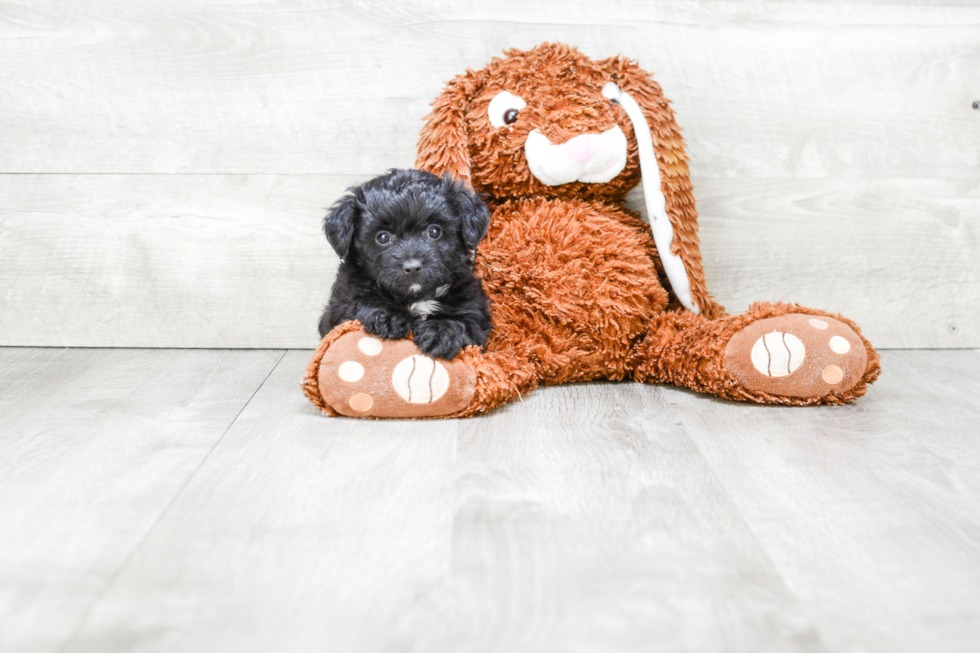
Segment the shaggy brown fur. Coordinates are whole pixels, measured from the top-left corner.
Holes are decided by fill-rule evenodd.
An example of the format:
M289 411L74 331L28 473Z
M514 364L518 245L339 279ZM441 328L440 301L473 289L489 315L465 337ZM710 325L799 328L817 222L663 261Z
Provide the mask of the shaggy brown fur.
M710 297L704 280L697 229L697 217L684 146L674 115L658 84L634 63L620 56L593 62L568 45L545 44L528 51L510 50L478 72L471 70L451 81L435 103L420 137L417 167L440 174L448 171L488 196L492 224L477 256L477 270L492 304L494 326L484 352L470 348L461 355L476 373L476 389L469 406L446 417L478 414L520 396L537 386L602 378L673 384L735 400L794 405L837 404L860 398L880 371L878 355L851 321L819 311L788 304L755 304L743 315L729 316ZM790 314L821 316L816 322L840 330L859 351L861 370L832 389L815 377L774 395L726 367L726 356L748 356L747 351L725 352L734 335L755 321ZM684 261L700 316L684 310L671 290L647 224L623 206L626 194L641 181L636 136L623 108L602 96L602 87L611 80L640 104L653 135L667 211L675 235L670 249ZM622 172L608 183L541 184L530 172L523 147L530 131L538 129L555 145L581 134L601 132L618 124L628 139L628 161ZM528 102L511 128L493 128L486 112L491 99L505 89ZM315 378L321 356L337 336L358 328L356 323L342 325L325 337L307 372L306 395L327 414L336 414L321 398ZM817 351L815 335L800 334L809 351Z
M693 285L692 296L708 318L723 314L723 309L711 301L704 280L697 230L697 216L684 143L673 113L659 85L634 62L620 56L595 63L568 45L544 44L529 51L510 50L480 71L468 71L450 82L435 103L420 137L416 167L439 173L446 172L470 181L475 189L496 198L548 197L562 199L594 199L621 210L627 193L640 182L639 156L632 125L622 108L609 102L601 93L603 86L611 80L635 98L642 108L655 138L667 209L675 234L672 250L683 258ZM572 183L547 187L532 176L524 156L524 144L531 129L538 129L554 143L562 143L577 135L603 131L617 124L626 135L630 150L626 168L607 184ZM492 98L502 90L513 92L526 100L529 106L521 111L522 119L510 129L493 129L486 112Z

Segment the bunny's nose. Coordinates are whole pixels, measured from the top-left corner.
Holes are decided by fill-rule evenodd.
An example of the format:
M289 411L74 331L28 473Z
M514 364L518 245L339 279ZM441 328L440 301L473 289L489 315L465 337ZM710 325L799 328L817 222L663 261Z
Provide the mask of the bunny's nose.
M564 144L564 148L569 157L577 163L583 164L589 160L596 154L599 149L601 139L599 135L595 134L584 134L571 139Z

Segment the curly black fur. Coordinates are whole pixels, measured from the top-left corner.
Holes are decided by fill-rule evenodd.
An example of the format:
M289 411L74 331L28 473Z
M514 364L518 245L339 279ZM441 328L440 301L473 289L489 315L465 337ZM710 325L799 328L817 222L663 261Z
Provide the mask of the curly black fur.
M465 345L484 345L491 327L489 304L480 281L473 272L473 252L489 227L489 211L480 198L468 190L462 182L423 171L395 169L360 186L351 187L331 208L323 223L324 234L342 261L318 329L321 337L342 321L358 319L368 333L387 339L400 339L413 332L415 343L425 355L451 360Z

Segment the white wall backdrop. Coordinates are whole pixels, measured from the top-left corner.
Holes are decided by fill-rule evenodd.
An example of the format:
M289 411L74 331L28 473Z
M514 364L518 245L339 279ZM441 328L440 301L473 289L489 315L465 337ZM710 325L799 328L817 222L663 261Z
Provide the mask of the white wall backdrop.
M526 48L547 40L568 42L596 59L624 52L653 73L672 99L689 146L709 289L733 313L760 299L793 301L846 314L858 321L878 347L980 347L980 112L971 105L980 99L980 8L974 2L644 2L633 0L343 2L339 0L90 0L75 2L1 0L0 19L0 345L200 347L314 347L317 320L338 263L318 229L326 208L346 187L390 168L412 166L421 119L445 82L468 67L478 68L508 47Z

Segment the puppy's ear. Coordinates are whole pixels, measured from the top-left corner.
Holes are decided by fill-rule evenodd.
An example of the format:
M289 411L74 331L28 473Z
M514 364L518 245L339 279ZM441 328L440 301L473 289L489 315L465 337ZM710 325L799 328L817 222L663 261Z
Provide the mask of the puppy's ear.
M344 259L348 256L354 235L357 222L360 216L357 197L353 194L348 193L335 202L331 207L323 222L323 230L327 239L340 258Z
M454 180L448 173L443 176L443 188L446 196L455 207L460 217L461 223L461 233L464 244L468 250L473 250L486 234L489 226L490 217L488 208L479 195L469 190L463 181Z

